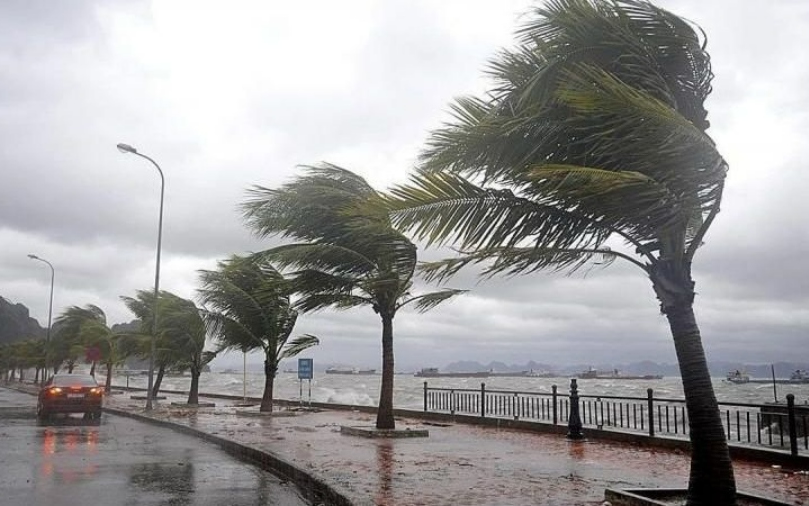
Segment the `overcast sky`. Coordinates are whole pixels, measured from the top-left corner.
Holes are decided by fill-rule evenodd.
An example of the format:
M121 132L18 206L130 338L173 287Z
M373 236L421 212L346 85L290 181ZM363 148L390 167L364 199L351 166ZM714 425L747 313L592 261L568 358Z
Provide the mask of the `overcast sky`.
M199 269L213 269L217 260L268 246L243 228L237 208L250 185L277 186L297 174L296 165L328 161L356 171L380 189L405 181L429 132L447 120L452 97L486 90L481 70L499 48L510 45L521 17L534 3L525 0L231 1L88 1L4 0L0 6L0 297L25 305L44 327L47 323L50 270L25 256L31 252L50 261L56 269L54 318L69 305L99 304L113 324L133 319L118 297L153 287L159 196L159 174L146 160L117 152L115 143L129 143L161 164L166 180L161 287L186 297L195 296ZM727 359L759 363L782 360L809 361L808 229L809 89L809 3L802 0L662 0L656 3L698 23L706 32L715 75L714 91L707 103L712 134L730 167L722 210L695 260L696 310L709 360ZM669 331L648 281L639 269L617 263L607 269L570 277L542 274L477 283L472 271L449 283L473 292L424 316L402 311L394 322L397 369L438 366L460 359L514 363L622 363L635 360L676 361ZM306 354L317 362L379 367L381 323L369 308L342 312L326 311L300 317L296 332L320 335L323 344ZM219 367L241 363L241 356L216 359ZM438 256L435 251L422 251L423 258Z

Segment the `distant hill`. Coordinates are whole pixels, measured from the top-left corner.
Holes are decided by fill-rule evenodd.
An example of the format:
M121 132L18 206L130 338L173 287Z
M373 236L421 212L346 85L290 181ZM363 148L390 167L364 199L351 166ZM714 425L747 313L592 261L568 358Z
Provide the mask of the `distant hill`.
M21 303L13 304L6 299L0 296L0 344L8 343L31 338L38 338L45 337L46 331L34 318L30 317L29 309Z
M540 371L550 371L565 375L573 375L593 367L600 371L610 371L617 369L626 374L636 375L659 374L667 377L680 376L678 364L659 363L650 361L644 361L621 364L612 363L564 364L551 365L530 361L524 364L508 364L494 361L487 364L482 364L476 361L457 361L448 364L440 369L445 372L470 372L483 371L506 372L517 372L529 370ZM709 369L712 376L717 377L723 377L730 371L740 370L745 371L753 378L768 378L772 375L771 366L775 368L775 377L780 378L788 378L792 372L798 369L805 370L809 369L809 364L798 362L778 362L774 364L747 364L739 362L721 361L709 362Z

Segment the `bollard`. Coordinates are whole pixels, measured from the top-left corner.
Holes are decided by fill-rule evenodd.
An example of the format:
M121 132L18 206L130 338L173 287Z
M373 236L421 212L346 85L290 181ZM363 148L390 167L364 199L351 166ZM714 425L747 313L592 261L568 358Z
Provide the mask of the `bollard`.
M787 401L788 422L788 426L790 442L790 452L793 457L798 457L798 440L796 424L794 400L794 395L789 393L786 397Z
M582 424L579 412L579 400L577 384L577 380L575 379L571 379L570 388L570 414L568 422L568 430L567 437L568 439L577 440L584 439L584 436L582 432Z

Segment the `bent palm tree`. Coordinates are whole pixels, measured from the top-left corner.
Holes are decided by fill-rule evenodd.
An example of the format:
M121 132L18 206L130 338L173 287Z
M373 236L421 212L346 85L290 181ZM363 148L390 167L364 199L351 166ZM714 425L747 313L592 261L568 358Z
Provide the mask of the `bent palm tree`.
M207 329L200 310L192 301L180 298L175 296L176 300L165 308L160 308L159 332L170 341L170 345L176 355L174 365L180 369L188 369L192 375L187 404L198 404L199 379L205 365L216 357L216 353L204 350L207 334Z
M393 346L393 320L398 310L412 302L418 311L425 311L464 291L447 289L417 296L410 294L416 262L416 246L406 237L392 228L387 213L365 205L380 196L362 177L334 165L324 164L317 167L307 167L307 174L276 190L255 186L250 192L250 197L243 207L247 224L259 236L281 235L304 242L273 248L262 253L283 268L295 268L292 281L300 297L296 306L306 312L330 307L345 309L366 305L372 307L382 320L382 379L376 425L377 429L394 429L393 404L394 361Z
M210 332L218 340L221 350L232 350L247 351L259 348L264 352L265 385L260 408L261 412L271 412L273 405L273 388L280 361L292 357L319 343L317 337L305 334L289 341L298 313L292 307L290 300L290 284L274 267L258 256L241 257L234 255L229 259L219 263L216 271L200 271L202 287L199 291L200 298L211 310L203 310L203 317Z
M433 243L458 243L461 256L425 266L428 276L439 279L452 275L467 264L484 263L484 275L528 273L544 269L572 271L596 260L605 265L616 259L627 260L648 275L673 334L687 405L692 451L688 504L735 505L735 480L717 404L693 310L694 288L691 271L694 256L718 211L727 167L708 135L704 101L710 91L712 75L703 39L682 19L643 0L556 0L535 11L536 16L519 31L519 48L499 54L489 70L496 83L490 99L462 98L454 104L455 122L433 133L423 157L423 165L410 184L394 189L389 202L396 223ZM627 247L612 250L616 238Z
M106 316L103 310L97 306L89 304L84 307L72 306L66 309L55 322L64 328L65 335L80 342L87 348L94 347L98 349L100 355L100 359L106 370L105 390L108 394L111 389L112 374L114 366L122 362L126 357L119 345L119 341L123 338L123 335L112 331L107 324ZM91 375L95 370L96 362L92 362Z
M156 374L152 388L152 398L158 396L166 370L178 367L178 362L186 360L186 352L178 345L176 341L184 339L160 327L160 319L154 337L153 333L154 295L153 290L138 290L135 297L121 296L121 299L127 307L137 318L140 324L139 334L131 334L132 339L130 343L134 348L133 353L137 355L142 359L148 359L152 351L151 340L155 339L154 350L154 361L156 369ZM183 305L185 300L170 292L161 290L158 295L158 313L171 310Z

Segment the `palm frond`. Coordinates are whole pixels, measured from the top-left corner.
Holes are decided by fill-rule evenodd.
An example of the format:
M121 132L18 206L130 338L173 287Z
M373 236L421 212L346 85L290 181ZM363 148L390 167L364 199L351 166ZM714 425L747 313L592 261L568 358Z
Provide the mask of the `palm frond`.
M304 334L287 343L279 355L279 360L295 357L296 356L307 349L320 344L319 340L316 336L308 334Z
M426 312L434 308L440 304L458 295L468 292L468 290L456 289L446 289L416 296L409 299L399 305L400 308L406 305L414 302L416 310L421 313Z
M518 196L509 190L485 189L474 184L461 176L448 173L432 173L424 171L411 176L411 185L393 188L387 202L392 214L393 223L430 244L438 243L459 242L462 249L486 248L517 245L528 240L559 248L595 246L602 243L612 232L607 226L588 216L551 198L539 202Z
M601 268L608 266L617 258L623 258L632 262L645 270L645 266L619 252L613 251L605 247L594 249L590 248L568 249L544 248L520 248L511 247L483 249L473 252L462 254L458 257L420 264L419 271L428 281L442 282L456 274L463 268L470 265L484 264L482 276L488 278L503 274L509 276L532 273L541 270L564 271L571 274L588 265Z

